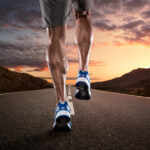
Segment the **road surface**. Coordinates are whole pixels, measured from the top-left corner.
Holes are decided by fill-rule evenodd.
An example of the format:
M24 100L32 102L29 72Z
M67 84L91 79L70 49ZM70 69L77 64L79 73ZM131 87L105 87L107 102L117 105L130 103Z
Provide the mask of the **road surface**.
M123 94L108 92L96 90L92 90L92 96L91 100L87 101L81 101L74 98L75 88L72 86L70 92L68 89L68 94L70 103L74 109L72 113L72 132L54 132L52 129L53 120L55 104L55 94L54 89L46 89L13 93L9 94L0 94L0 150L150 150L150 98L141 97Z

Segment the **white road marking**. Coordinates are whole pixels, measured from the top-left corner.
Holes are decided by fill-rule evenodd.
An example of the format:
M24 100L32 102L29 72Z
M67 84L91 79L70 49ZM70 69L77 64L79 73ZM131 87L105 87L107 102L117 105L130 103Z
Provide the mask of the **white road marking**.
M75 115L75 113L73 103L71 100L72 100L71 92L70 88L70 84L69 86L68 93L68 97L67 97L71 111L70 115L71 113L71 115Z
M68 96L68 99L72 100L72 96Z
M71 110L70 114L73 115L75 115L73 104L74 103L69 101L69 105Z
M70 95L71 97L71 93L70 86L69 84L68 95L69 96Z

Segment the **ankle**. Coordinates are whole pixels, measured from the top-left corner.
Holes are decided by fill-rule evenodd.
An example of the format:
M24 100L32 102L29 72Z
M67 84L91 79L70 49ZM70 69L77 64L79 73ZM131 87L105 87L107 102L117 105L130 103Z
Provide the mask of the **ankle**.
M85 69L80 68L79 71L88 72L88 68L83 68Z
M56 107L59 103L63 104L68 100L59 100L56 102Z
M79 72L89 74L88 71L89 70L79 70Z

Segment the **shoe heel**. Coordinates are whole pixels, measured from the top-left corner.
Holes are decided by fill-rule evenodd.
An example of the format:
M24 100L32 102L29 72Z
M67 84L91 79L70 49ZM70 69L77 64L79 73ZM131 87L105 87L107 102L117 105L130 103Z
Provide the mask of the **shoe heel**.
M56 122L59 124L62 124L60 123L65 124L67 123L72 119L67 116L59 116L61 117L57 118Z
M77 84L75 85L77 89L81 90L82 91L89 89L88 88L88 87L85 83L81 82L77 82L79 83L75 83Z
M56 120L58 128L62 128L66 127L67 123L69 123L70 120L72 120L68 117L66 116L62 116L60 117Z
M79 90L78 94L77 92L75 96L77 99L88 100L90 99L90 94L89 93L87 84L86 84L83 82L78 82L75 84L76 88Z

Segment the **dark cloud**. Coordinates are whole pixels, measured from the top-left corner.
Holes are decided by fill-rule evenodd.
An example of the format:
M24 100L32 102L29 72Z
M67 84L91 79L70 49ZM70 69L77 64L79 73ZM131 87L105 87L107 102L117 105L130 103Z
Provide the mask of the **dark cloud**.
M122 36L123 36L124 40L134 39L139 40L140 40L145 37L148 37L148 35L145 31L148 27L148 23L143 19L149 18L150 14L150 13L149 9L145 10L145 6L146 8L150 4L150 0L94 0L94 6L91 13L92 24L97 28L106 31L121 30L124 32ZM31 31L30 35L22 36L18 31L17 40L22 41L26 39L30 39L31 34L31 32L33 37L35 33L35 38L40 39L39 35L36 34L36 30L41 31L42 27L42 21L40 8L39 4L39 0L33 0L35 1L27 0L10 0L4 1L6 0L1 0L0 5L0 32L4 31L2 32L16 33L17 30L21 31L25 31L28 29L32 30ZM71 14L69 20L68 27L74 27L74 17L72 13ZM139 21L138 17L143 17ZM120 19L121 17L122 15L122 19ZM132 33L132 37L130 36Z
M129 32L125 32L123 37L122 38L126 41L130 43L139 43L145 45L150 45L150 26L145 24L146 25L141 26L141 28L137 28L133 30L134 29L127 31Z
M100 7L99 10L101 10L105 11L107 9L112 9L111 13L113 10L113 13L116 9L117 7L117 9L122 7L121 6L122 0L94 0L94 7Z
M6 1L2 0L0 3L0 27L3 28L13 27L17 29L24 29L41 30L42 24L41 13L39 4L39 0L29 1L31 0L25 0L27 1L21 0L8 0ZM118 29L115 27L119 26L116 24L112 24L112 23L111 19L109 24L107 21L110 20L106 17L110 14L114 16L124 12L121 11L123 7L125 12L136 10L137 12L137 9L141 10L147 3L148 5L148 0L125 0L127 1L121 0L94 0L94 6L92 10L91 16L93 24L96 27L105 30L109 30ZM74 18L72 12L69 20L68 27L74 27ZM146 16L146 11L145 14Z
M101 19L99 18L104 18L106 16L97 10L95 9L93 9L91 13L91 17L92 19L95 18L93 19L97 18Z
M109 30L107 31L112 30L118 29L117 28L117 26L115 25L110 25L104 22L97 21L93 23L95 27L96 27L102 30Z
M106 19L107 21L107 16L109 15L113 15L111 14L115 15L119 13L121 11L122 7L122 0L94 0L94 6L92 10L91 16L94 17L92 20L93 21L98 19L99 21L100 22L103 18L103 20Z
M149 20L150 16L150 10L146 10L148 11L144 11L140 14L146 19L148 18Z
M124 0L123 2L122 0L124 9L126 12L133 12L134 10L134 12L138 10L139 11L149 3L149 0Z
M102 30L108 31L112 30L120 30L120 29L124 31L124 29L129 29L135 28L144 24L144 22L141 18L141 20L138 20L135 16L136 16L140 15L137 13L140 11L150 2L147 0L109 0L95 0L94 3L94 9L92 12L96 19L93 19L93 25L98 28ZM118 22L121 20L117 20L120 16L121 18L121 13L123 17L122 20L122 22ZM131 12L132 12L135 11L134 16L131 13L129 16L130 11ZM126 14L129 14L125 17L123 16ZM116 16L116 20L114 19ZM110 16L111 14L112 18ZM123 23L122 25L120 24ZM139 11L137 11L138 9Z
M122 21L125 22L129 23L134 21L138 18L135 16L127 16L123 17Z
M27 35L17 35L16 38L17 41L25 41L29 39L31 40L31 36Z
M145 45L150 45L150 28L149 23L144 22L146 21L140 20L136 20L129 22L125 24L118 26L117 29L119 29L123 31L123 33L116 38L123 39L124 39L125 42L130 43L137 43ZM119 42L114 41L113 44L115 45L119 45L117 46L124 44Z
M4 41L0 41L0 65L3 66L15 67L16 66L22 66L37 67L41 68L45 67L46 63L45 54L45 52L46 47L47 46L36 43L21 43L23 42L17 43L12 43Z
M35 67L34 71L42 71L46 66L47 68L46 56L46 52L47 46L43 44L26 42L23 43L24 39L23 40L17 43L13 43L4 41L0 41L0 66L11 67L22 66ZM92 60L90 60L89 64L93 66L105 65L104 64L104 62ZM79 60L75 58L68 58L68 59L70 63L75 63L75 64L79 63Z
M8 0L6 1L2 0L0 3L0 27L6 28L10 27L26 29L30 29L35 30L40 28L41 22L41 14L39 10L40 9L39 7L38 0L33 1L27 0Z
M125 29L131 29L129 30L134 29L140 26L140 25L144 25L145 24L143 20L135 20L137 21L130 22L121 26L120 28Z
M142 26L141 30L135 30L135 36L136 34L135 39L140 40L145 40L142 38L146 38L150 39L150 26L149 25L146 25Z

